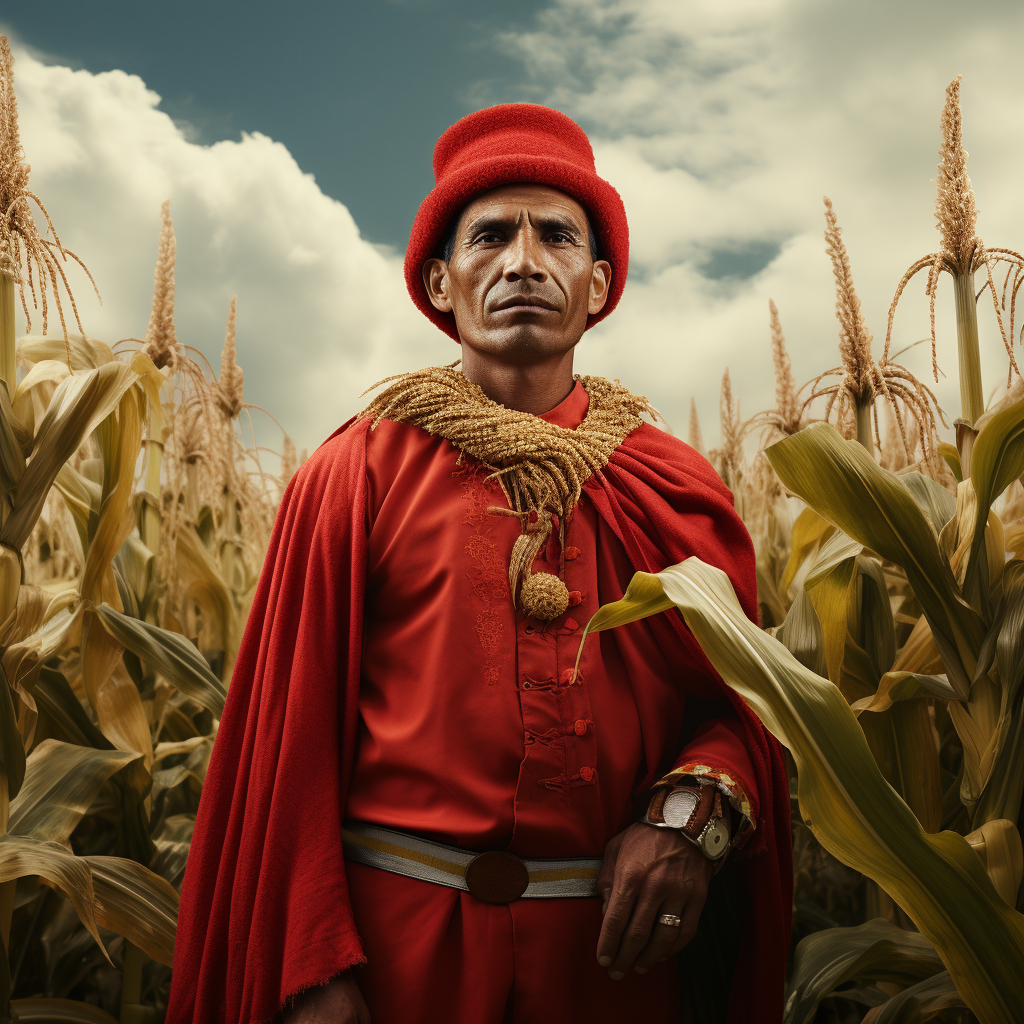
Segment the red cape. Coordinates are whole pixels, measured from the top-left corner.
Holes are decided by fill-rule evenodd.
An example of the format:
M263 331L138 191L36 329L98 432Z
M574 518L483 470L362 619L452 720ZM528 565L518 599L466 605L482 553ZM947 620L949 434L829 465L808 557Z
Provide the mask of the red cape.
M355 751L361 644L349 640L361 636L367 541L366 420L348 422L311 457L288 487L277 519L239 654L204 787L182 890L167 1024L261 1024L272 1020L292 995L324 982L364 960L349 902L342 852L341 825ZM757 600L753 553L748 535L732 506L731 496L706 461L683 443L645 424L628 437L584 490L621 541L636 570L655 572L693 555L728 572L746 613L756 621ZM743 852L752 904L729 1006L729 1022L781 1021L785 962L789 941L792 882L788 786L780 747L741 700L708 668L708 690L692 696L730 701L744 725L761 803L756 833ZM650 620L668 660L688 650L708 665L678 613L673 611Z

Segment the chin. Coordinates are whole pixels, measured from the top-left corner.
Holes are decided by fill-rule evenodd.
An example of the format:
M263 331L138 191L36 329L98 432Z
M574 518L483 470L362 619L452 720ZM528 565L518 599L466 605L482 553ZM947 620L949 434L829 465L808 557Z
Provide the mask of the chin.
M567 331L564 325L555 327L534 323L521 323L489 331L484 334L462 339L463 343L480 352L512 363L528 363L564 354L574 348L582 336L582 331Z

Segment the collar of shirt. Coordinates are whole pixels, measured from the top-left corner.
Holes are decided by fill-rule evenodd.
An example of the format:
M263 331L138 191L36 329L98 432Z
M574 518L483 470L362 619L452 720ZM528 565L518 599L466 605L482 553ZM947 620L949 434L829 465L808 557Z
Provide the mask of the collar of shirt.
M555 425L568 429L576 429L586 416L589 406L589 397L582 383L577 380L573 389L565 399L551 410L539 416L540 418Z

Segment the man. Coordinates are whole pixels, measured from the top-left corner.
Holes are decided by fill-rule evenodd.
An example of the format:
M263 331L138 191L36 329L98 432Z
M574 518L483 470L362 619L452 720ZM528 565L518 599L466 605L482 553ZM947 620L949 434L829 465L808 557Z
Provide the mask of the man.
M462 365L402 375L321 447L297 475L283 501L211 760L182 893L169 1022L258 1021L365 1023L675 1020L695 1013L705 1019L780 1021L790 902L788 794L780 752L744 704L720 682L674 611L593 638L576 664L582 626L600 605L619 598L636 570L657 571L692 554L727 570L749 615L757 614L751 543L721 482L696 452L642 420L652 410L618 383L573 376L573 352L584 331L613 310L627 277L628 239L622 200L596 173L589 141L572 120L543 106L508 105L474 113L447 130L434 151L436 186L419 211L406 256L406 280L417 307L461 344Z

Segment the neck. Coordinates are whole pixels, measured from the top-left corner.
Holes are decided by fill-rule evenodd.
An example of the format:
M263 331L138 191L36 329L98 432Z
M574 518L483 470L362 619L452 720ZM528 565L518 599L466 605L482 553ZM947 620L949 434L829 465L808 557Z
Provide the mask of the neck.
M462 373L470 380L477 384L490 399L510 409L540 415L553 409L569 395L575 385L573 377L573 349L539 363L526 365L513 365L495 360L462 344Z

